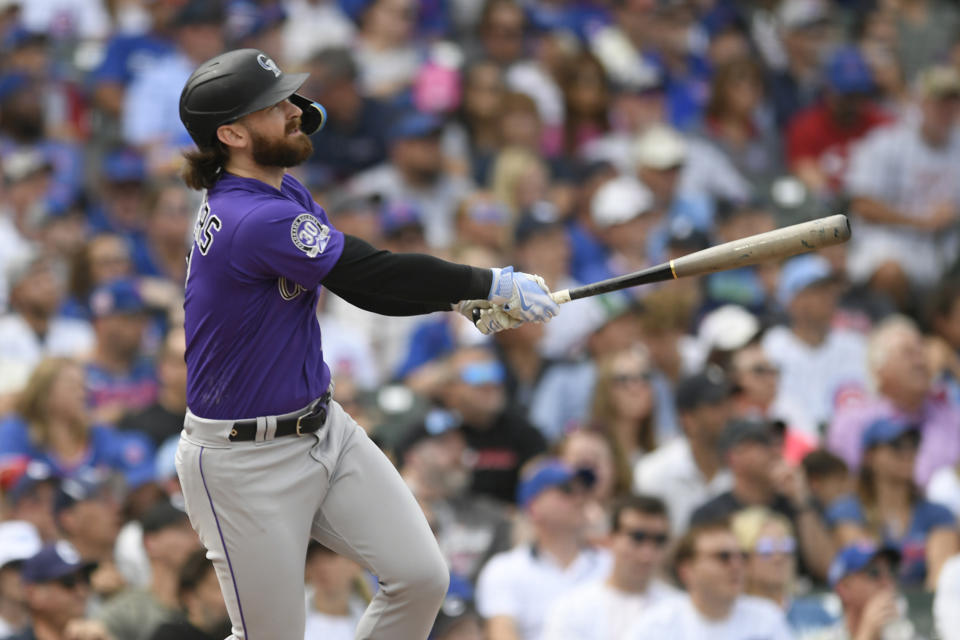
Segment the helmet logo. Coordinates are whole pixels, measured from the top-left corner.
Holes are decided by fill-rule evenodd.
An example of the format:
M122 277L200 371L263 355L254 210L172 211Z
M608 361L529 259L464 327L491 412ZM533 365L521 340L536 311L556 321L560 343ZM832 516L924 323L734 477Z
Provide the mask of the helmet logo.
M257 56L257 60L260 66L266 70L272 72L276 77L280 77L282 72L273 60L262 53Z

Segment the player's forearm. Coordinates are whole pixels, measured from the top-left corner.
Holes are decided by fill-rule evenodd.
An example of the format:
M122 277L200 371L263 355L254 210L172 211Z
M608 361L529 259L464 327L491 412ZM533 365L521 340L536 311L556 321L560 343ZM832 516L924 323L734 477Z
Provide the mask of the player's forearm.
M450 311L450 305L446 303L434 303L412 302L376 294L372 295L338 287L331 287L325 283L329 290L351 304L367 311L387 316L411 316L427 314L437 311Z
M334 291L362 292L367 298L386 297L398 301L448 306L461 300L476 299L486 299L489 294L492 282L492 271L446 261L424 254L397 254L375 248L364 241L352 236L345 236L344 248L341 257L325 278L323 284ZM431 306L431 311L437 307Z

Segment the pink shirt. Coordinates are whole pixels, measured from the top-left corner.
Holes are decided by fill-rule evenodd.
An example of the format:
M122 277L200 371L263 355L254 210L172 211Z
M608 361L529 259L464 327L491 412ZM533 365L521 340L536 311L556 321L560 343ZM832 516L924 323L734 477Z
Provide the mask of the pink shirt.
M955 464L960 458L960 407L950 402L948 394L942 389L935 389L929 396L920 411L910 414L897 410L886 398L878 396L867 398L861 403L851 403L838 408L831 423L827 438L827 446L831 451L845 460L852 470L859 468L863 452L862 434L875 419L886 416L904 419L921 426L921 442L916 461L914 477L919 487L925 487L934 472L941 467Z

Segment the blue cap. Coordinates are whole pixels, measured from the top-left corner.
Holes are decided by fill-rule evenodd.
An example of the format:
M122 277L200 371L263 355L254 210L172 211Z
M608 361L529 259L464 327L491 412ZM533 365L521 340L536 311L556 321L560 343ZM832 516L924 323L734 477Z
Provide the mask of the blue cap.
M861 542L843 548L835 555L828 572L828 580L831 587L835 587L837 583L845 577L863 569L876 557L886 557L892 565L896 565L900 559L899 551L891 547L879 547L872 543L866 542Z
M29 584L51 582L72 574L90 569L91 565L82 561L77 551L67 542L62 541L42 547L35 555L24 561L21 570L21 575L24 582Z
M139 292L136 282L131 279L117 279L100 286L93 291L90 297L90 306L92 314L95 318L116 314L126 314L139 313L145 311L146 307Z
M394 201L386 204L381 211L381 231L386 236L390 236L404 229L412 227L418 227L422 228L422 215L420 207L416 203L409 201Z
M847 46L839 49L832 55L827 64L826 75L828 86L835 92L840 94L867 93L874 89L873 75L865 59L857 47Z
M226 23L228 36L231 40L236 41L256 36L275 25L283 23L288 17L287 12L282 4L259 5L252 0L233 0L228 4Z
M916 426L906 421L899 419L887 417L884 417L873 420L862 434L861 442L864 449L868 449L877 445L890 443L909 431L918 431Z
M813 285L829 279L833 276L833 271L828 261L820 255L812 254L806 254L789 259L782 268L780 273L777 294L778 301L782 307L787 308L797 294L803 290Z
M9 490L8 498L12 504L17 504L25 497L31 494L35 488L42 484L48 483L56 485L59 483L59 479L49 465L39 460L32 460L26 466L22 474Z
M141 154L131 149L120 149L108 153L103 161L103 174L108 181L117 183L128 182L142 182L146 176L146 164Z
M30 84L31 80L26 74L18 72L0 75L0 101L4 100Z
M91 468L61 481L54 499L53 508L54 513L58 513L78 503L97 499L104 494L106 486L105 478Z
M474 386L490 384L501 384L504 382L506 375L504 368L500 363L494 360L475 362L464 365L459 371L459 376L461 380L469 385Z
M596 479L592 469L574 469L556 459L551 459L542 463L532 471L522 478L517 489L517 503L522 507L528 506L533 499L547 489L563 486L574 480L581 481L585 487L592 487Z
M399 117L391 126L389 136L392 141L395 140L425 137L437 133L442 129L443 123L441 119L433 115L417 112L410 112Z

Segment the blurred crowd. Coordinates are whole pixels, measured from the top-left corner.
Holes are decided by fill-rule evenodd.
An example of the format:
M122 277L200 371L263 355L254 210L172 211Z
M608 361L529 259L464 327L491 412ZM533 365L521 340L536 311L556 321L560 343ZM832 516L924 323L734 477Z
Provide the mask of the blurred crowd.
M424 252L478 266L506 266L541 275L554 291L633 271L712 245L837 212L849 213L851 242L788 260L573 301L553 320L484 337L458 314L385 319L326 294L317 311L338 400L392 459L422 506L451 568L451 589L433 629L434 640L857 639L960 638L960 108L960 7L943 0L0 0L0 639L145 640L222 638L231 632L215 575L182 508L173 457L186 406L182 299L200 194L186 189L178 174L189 138L177 115L180 90L196 65L228 48L258 47L286 70L311 72L301 92L325 105L329 117L308 163L293 169L339 229L394 252ZM378 583L361 566L314 545L306 557L307 640L347 640Z

